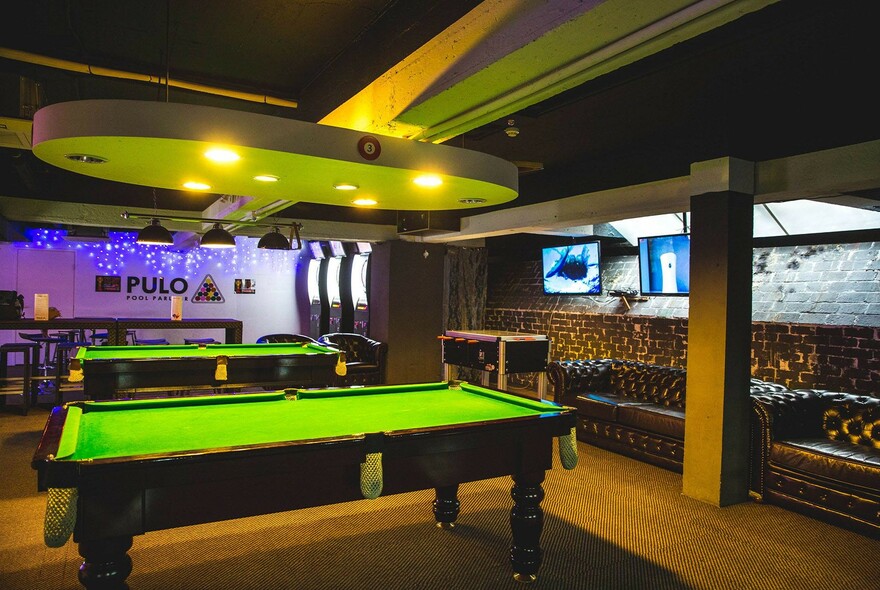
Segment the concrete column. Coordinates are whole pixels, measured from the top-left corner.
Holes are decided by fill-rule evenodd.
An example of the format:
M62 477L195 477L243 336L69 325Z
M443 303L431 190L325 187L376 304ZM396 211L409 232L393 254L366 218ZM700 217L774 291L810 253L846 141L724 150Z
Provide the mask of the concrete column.
M370 312L369 336L389 344L385 377L388 384L395 384L437 381L441 379L441 346L437 336L443 334L443 306L445 245L407 242L398 239L374 245L371 255L369 304Z
M683 495L718 506L734 504L748 500L749 394L751 332L751 293L754 173L754 163L728 158L693 164L691 171L691 241L685 441L683 476Z

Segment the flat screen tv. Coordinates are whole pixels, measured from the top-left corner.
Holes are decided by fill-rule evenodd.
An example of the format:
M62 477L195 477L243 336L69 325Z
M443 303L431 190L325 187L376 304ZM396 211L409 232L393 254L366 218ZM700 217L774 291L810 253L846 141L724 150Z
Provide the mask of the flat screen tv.
M640 290L643 295L684 296L689 295L690 234L675 234L669 235L639 238L639 263Z
M542 248L542 265L543 289L545 294L601 295L600 248L600 242L589 242L581 244Z

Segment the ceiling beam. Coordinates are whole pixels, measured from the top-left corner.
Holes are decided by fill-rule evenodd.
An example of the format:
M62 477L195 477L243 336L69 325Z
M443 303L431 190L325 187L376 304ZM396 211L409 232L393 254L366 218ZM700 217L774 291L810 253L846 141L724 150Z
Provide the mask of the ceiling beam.
M521 233L543 233L563 230L570 227L611 222L629 218L690 211L691 176L683 176L661 181L572 196L551 201L461 218L461 231L425 236L422 241L435 243L452 242ZM880 140L805 154L755 163L755 203L802 199L830 197L880 188ZM716 190L726 190L722 185Z
M382 75L319 121L324 124L439 143L498 119L719 26L778 1L772 0L555 0L487 0Z

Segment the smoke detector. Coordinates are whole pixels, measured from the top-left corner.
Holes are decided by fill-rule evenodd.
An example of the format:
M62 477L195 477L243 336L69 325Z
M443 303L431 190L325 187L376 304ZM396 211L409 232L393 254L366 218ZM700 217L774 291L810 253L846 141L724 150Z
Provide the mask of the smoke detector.
M515 122L514 119L509 119L507 122L508 127L504 131L507 136L512 138L518 136L520 132L519 128L515 126Z

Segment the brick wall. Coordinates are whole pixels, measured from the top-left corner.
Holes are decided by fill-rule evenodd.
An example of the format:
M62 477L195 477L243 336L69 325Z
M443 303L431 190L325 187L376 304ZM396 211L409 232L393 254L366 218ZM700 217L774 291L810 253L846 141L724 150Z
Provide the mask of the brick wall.
M880 328L853 326L835 326L808 324L789 324L766 322L753 322L752 358L751 363L753 376L764 380L777 382L792 388L812 388L855 393L880 397Z
M880 256L874 243L862 244L754 249L752 375L758 378L779 383L792 388L817 388L880 396ZM627 304L618 297L544 296L540 279L540 262L494 257L490 259L485 328L546 334L552 338L551 359L611 357L636 360L669 366L686 367L688 297L653 297ZM637 288L638 263L634 255L603 258L603 290Z
M545 334L552 338L551 355L552 360L583 358L609 358L636 359L651 363L671 366L686 367L687 319L632 317L616 314L594 314L575 312L530 311L488 308L486 328Z
M757 321L773 321L787 323L808 323L822 325L852 325L880 327L880 243L868 243L798 246L755 249L753 259L753 319Z

